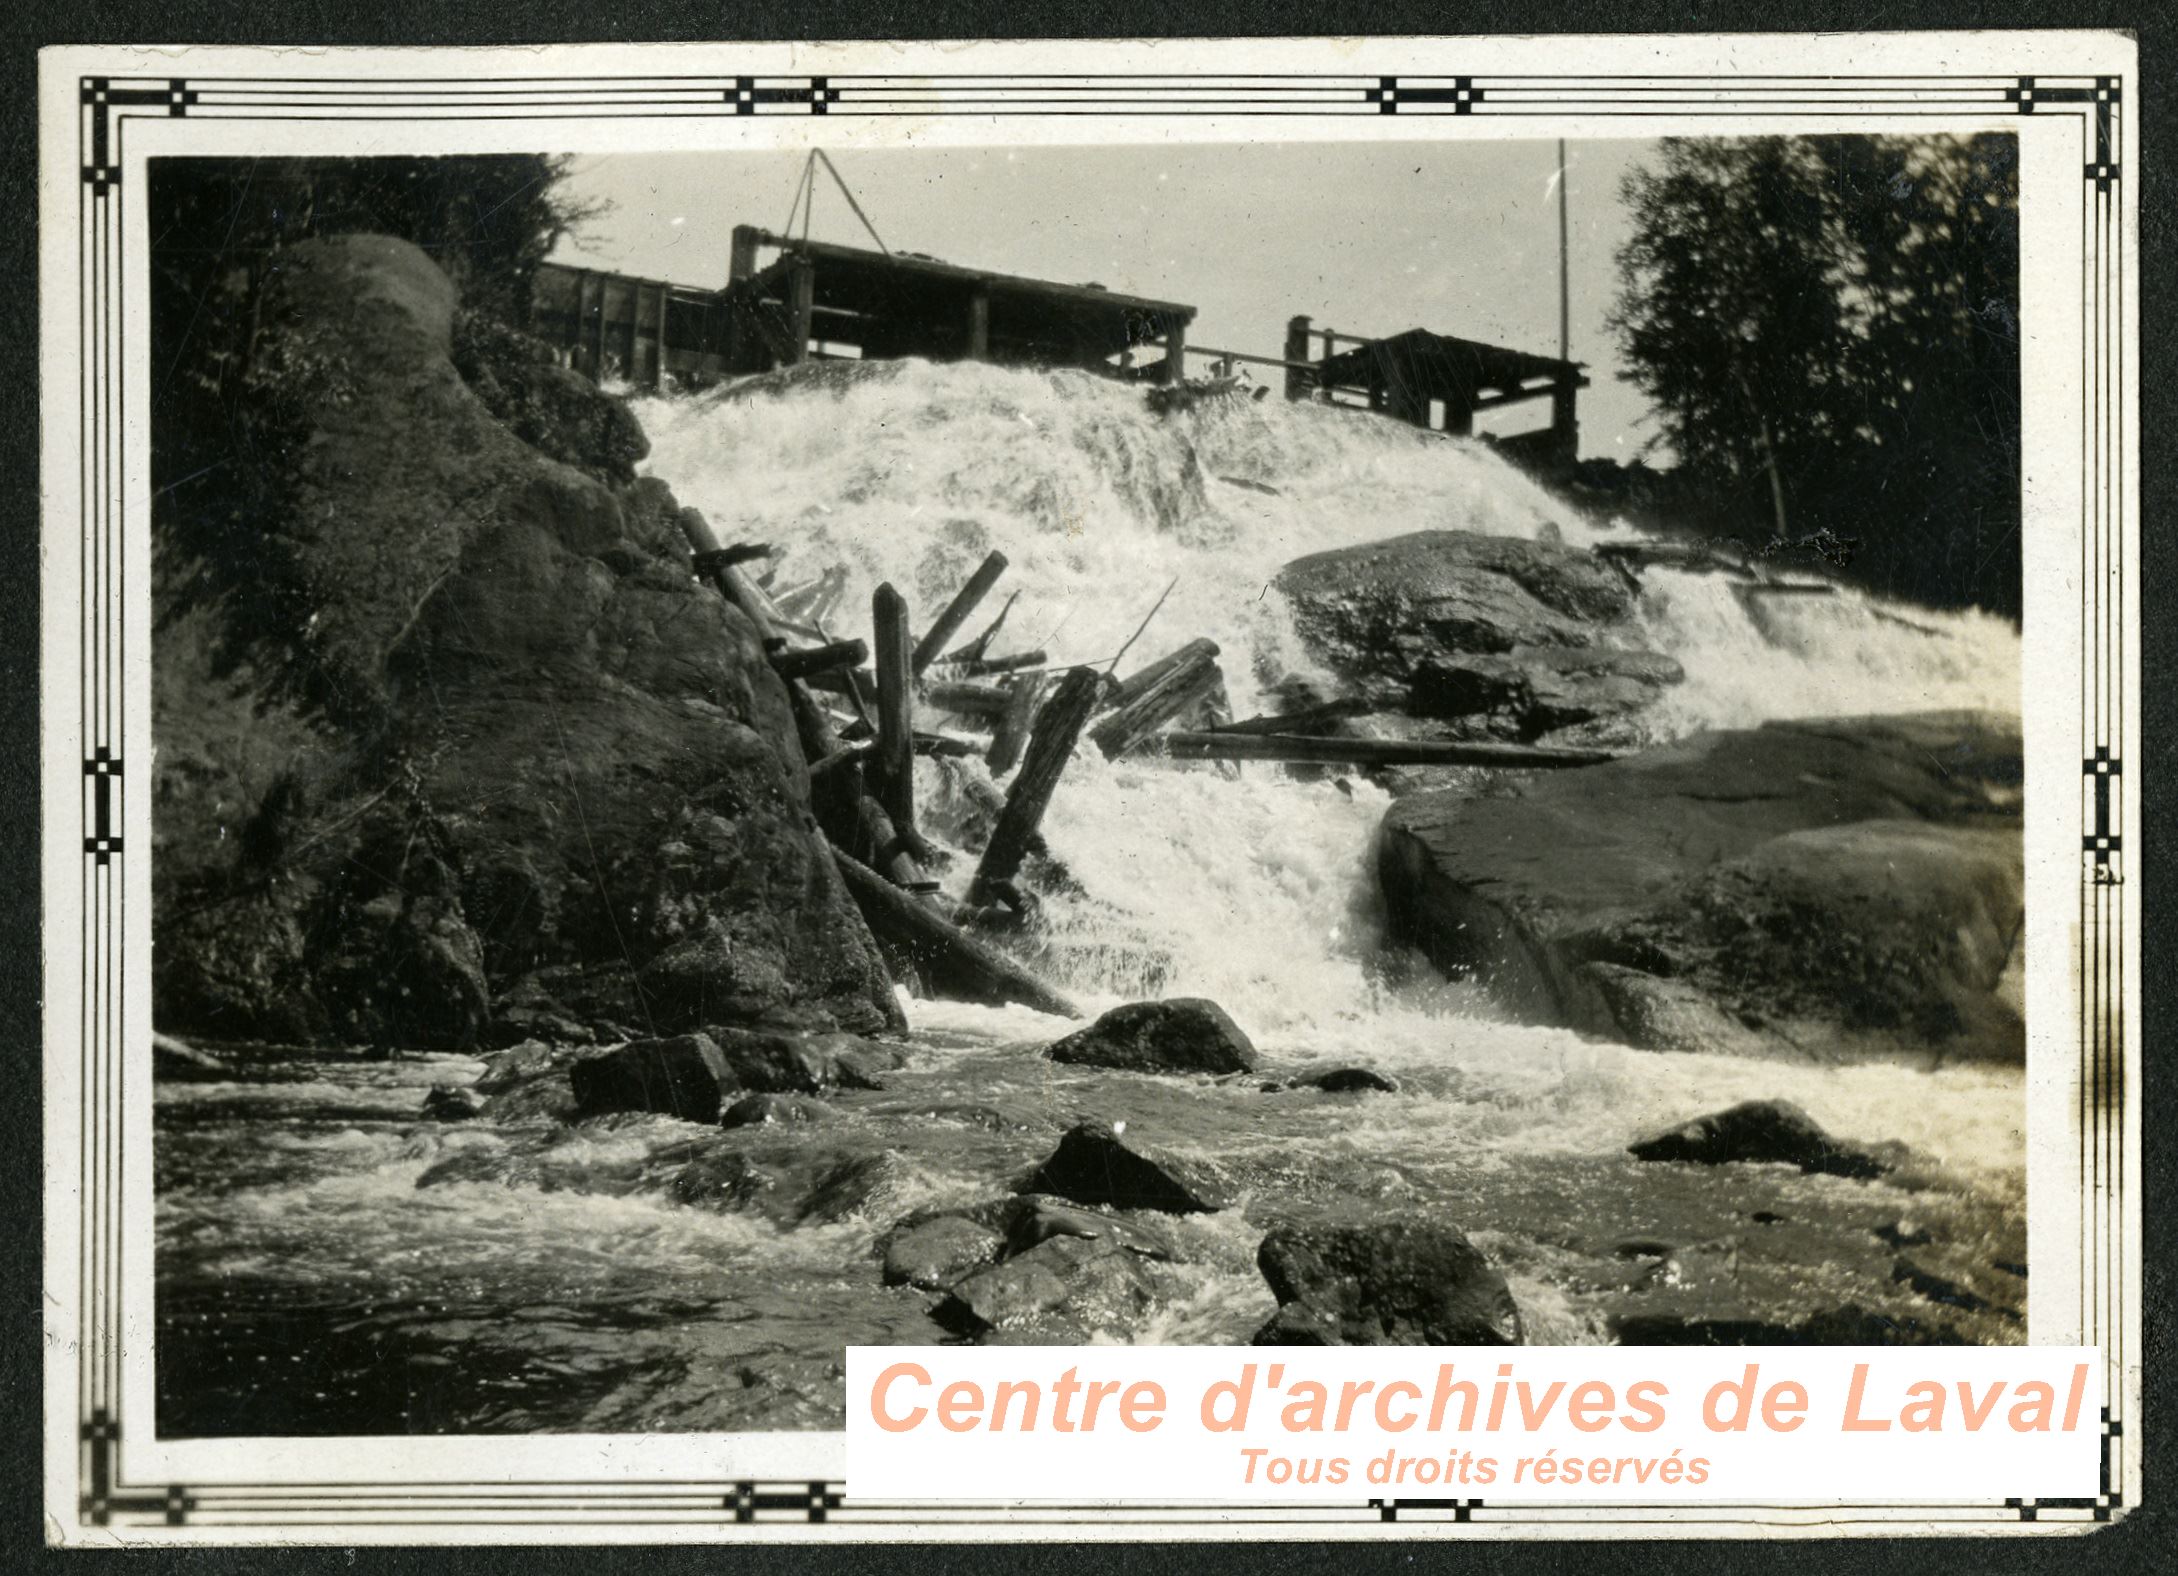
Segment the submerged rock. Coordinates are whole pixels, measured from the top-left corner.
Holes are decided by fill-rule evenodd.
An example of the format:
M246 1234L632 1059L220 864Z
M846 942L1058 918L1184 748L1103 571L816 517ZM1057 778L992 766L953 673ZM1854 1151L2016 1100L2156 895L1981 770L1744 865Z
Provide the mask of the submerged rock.
M882 1274L886 1285L907 1285L936 1290L948 1288L967 1274L996 1260L1006 1241L996 1230L961 1216L947 1215L898 1228L886 1242Z
M1061 1314L1089 1329L1105 1328L1140 1313L1153 1297L1150 1279L1139 1258L1112 1239L1069 1236L1050 1237L1025 1251L959 1280L933 1314L940 1324L961 1333L978 1334L1020 1326L1047 1315Z
M1795 1323L1746 1318L1713 1318L1688 1314L1633 1315L1615 1318L1610 1325L1617 1344L1629 1346L1852 1345L1898 1346L1971 1344L1952 1324L1893 1317L1851 1304L1817 1313Z
M1991 714L1944 714L1774 722L1742 731L1707 733L1594 768L1538 774L1489 797L1430 792L1394 803L1378 836L1378 870L1393 938L1414 946L1451 974L1475 977L1518 1019L1577 1029L1644 1048L1806 1060L2021 1060L2025 1051L2018 951L2024 902L2018 723Z
M830 1120L833 1113L823 1102L801 1094L768 1092L748 1095L729 1104L720 1118L721 1127L730 1129L749 1126L776 1125L804 1125Z
M758 1202L777 1185L776 1178L738 1151L722 1149L703 1154L683 1165L673 1176L668 1189L677 1201L693 1207L713 1209L744 1209Z
M1054 1061L1154 1073L1225 1073L1253 1071L1256 1055L1251 1040L1216 1003L1200 998L1174 998L1166 1000L1130 1003L1111 1009L1085 1028L1054 1043L1045 1053Z
M1326 1093L1377 1092L1397 1093L1399 1086L1393 1079L1366 1068L1343 1068L1305 1076L1295 1080L1296 1084L1317 1089Z
M1084 1122L1066 1132L1054 1153L1020 1187L1022 1193L1051 1193L1080 1204L1155 1210L1173 1214L1212 1212L1229 1207L1232 1201L1220 1180L1202 1163L1175 1156L1127 1134L1123 1123Z
M692 1122L718 1123L724 1095L736 1087L720 1049L709 1037L701 1033L640 1041L573 1063L568 1072L580 1116L589 1117L614 1112L638 1112L665 1115Z
M486 1098L472 1087L442 1084L432 1087L423 1104L422 1115L427 1119L445 1122L470 1120L482 1114L487 1104Z
M1779 1162L1797 1165L1802 1171L1866 1179L1886 1174L1891 1165L1874 1154L1837 1141L1796 1105L1786 1101L1752 1101L1703 1116L1629 1146L1628 1152L1641 1161L1677 1161L1713 1165L1737 1162Z
M1253 1338L1256 1345L1518 1345L1525 1340L1519 1312L1503 1277L1456 1227L1393 1220L1382 1224L1278 1228L1265 1237L1258 1251L1258 1265L1281 1307Z
M752 1091L814 1094L837 1088L875 1090L883 1088L879 1075L904 1065L908 1055L902 1047L845 1034L830 1033L806 1034L712 1026L707 1032L717 1045L737 1087Z

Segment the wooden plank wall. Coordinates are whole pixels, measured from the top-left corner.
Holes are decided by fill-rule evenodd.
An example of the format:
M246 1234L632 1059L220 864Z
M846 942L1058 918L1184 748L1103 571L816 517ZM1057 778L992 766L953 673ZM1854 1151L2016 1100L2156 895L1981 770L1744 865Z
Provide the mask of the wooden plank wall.
M672 283L552 263L540 264L533 286L529 331L558 349L564 363L600 382L619 380L647 390L659 387L661 369L673 381L697 384L715 381L726 374L725 312L717 294Z

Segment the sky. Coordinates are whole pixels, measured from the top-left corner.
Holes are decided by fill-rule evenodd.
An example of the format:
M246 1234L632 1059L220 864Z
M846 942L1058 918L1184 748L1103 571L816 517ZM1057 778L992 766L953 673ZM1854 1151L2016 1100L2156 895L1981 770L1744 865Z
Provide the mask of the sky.
M1291 315L1351 333L1378 337L1416 326L1544 354L1558 353L1556 146L1555 142L1405 142L863 150L832 157L886 246L972 266L1197 305L1188 343L1277 357ZM781 231L793 206L803 152L593 155L574 166L569 196L610 206L554 255L567 261L712 289L727 280L731 229L741 222ZM1616 287L1614 254L1630 232L1619 183L1653 148L1652 142L1571 142L1567 152L1571 357L1589 364L1593 386L1580 397L1581 453L1633 460L1652 433L1645 396L1625 380L1605 321ZM811 234L819 239L868 246L869 234L821 172ZM1536 402L1497 423L1506 431L1546 422L1548 402Z

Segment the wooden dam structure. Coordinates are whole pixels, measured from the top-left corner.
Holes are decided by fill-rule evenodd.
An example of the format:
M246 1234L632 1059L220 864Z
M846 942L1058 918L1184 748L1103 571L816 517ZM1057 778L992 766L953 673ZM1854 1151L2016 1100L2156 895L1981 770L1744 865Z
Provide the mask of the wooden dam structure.
M1417 328L1379 339L1339 333L1300 315L1288 321L1282 356L1270 357L1189 344L1193 305L961 266L917 254L812 241L745 225L734 228L729 280L716 289L554 263L540 264L533 286L529 328L586 376L652 389L668 384L698 387L813 360L908 358L1080 369L1117 379L1169 386L1185 383L1190 355L1200 372L1230 377L1243 365L1277 373L1286 396L1374 412L1426 429L1467 437L1483 413L1548 401L1547 425L1490 441L1518 465L1545 472L1569 468L1578 454L1577 394L1590 385L1583 364Z

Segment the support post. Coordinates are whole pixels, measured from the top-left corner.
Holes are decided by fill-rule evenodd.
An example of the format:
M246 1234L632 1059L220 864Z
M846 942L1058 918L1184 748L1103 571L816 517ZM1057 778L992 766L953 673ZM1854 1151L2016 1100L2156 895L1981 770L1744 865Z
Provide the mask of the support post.
M1569 374L1559 378L1552 386L1552 417L1551 426L1553 459L1561 468L1570 469L1578 460L1578 425L1576 411L1577 385Z
M989 323L990 297L987 289L978 287L970 297L967 324L967 359L985 362L989 358Z
M1028 674L1016 678L1006 687L1008 698L1006 708L998 719L986 757L986 769L995 778L1011 770L1020 760L1034 721L1038 701L1045 687L1043 674Z
M873 597L878 704L877 794L897 833L912 846L915 840L913 700L907 602L889 582L878 587Z
M789 331L794 343L790 364L797 364L809 358L813 324L814 298L814 264L806 257L798 257L789 268L787 278L787 296Z
M1289 363L1304 363L1310 361L1311 318L1306 315L1295 315L1287 326L1282 358ZM1289 365L1284 374L1284 395L1290 401L1306 400L1314 379L1299 366Z
M912 674L919 679L939 656L1009 565L1003 552L993 551L985 559L913 649Z
M1012 882L1039 831L1040 823L1098 697L1101 682L1093 668L1071 668L1037 714L1024 759L978 867L971 891L971 902L987 903Z
M752 276L757 270L757 258L761 232L756 226L738 225L732 228L729 283L737 283Z
M1161 382L1168 386L1177 384L1185 378L1186 322L1176 319L1168 322L1165 337L1166 354L1162 369Z
M656 332L656 350L651 387L663 393L666 386L668 353L667 342L670 302L672 293L671 286L661 284L658 288L658 299L655 328Z

